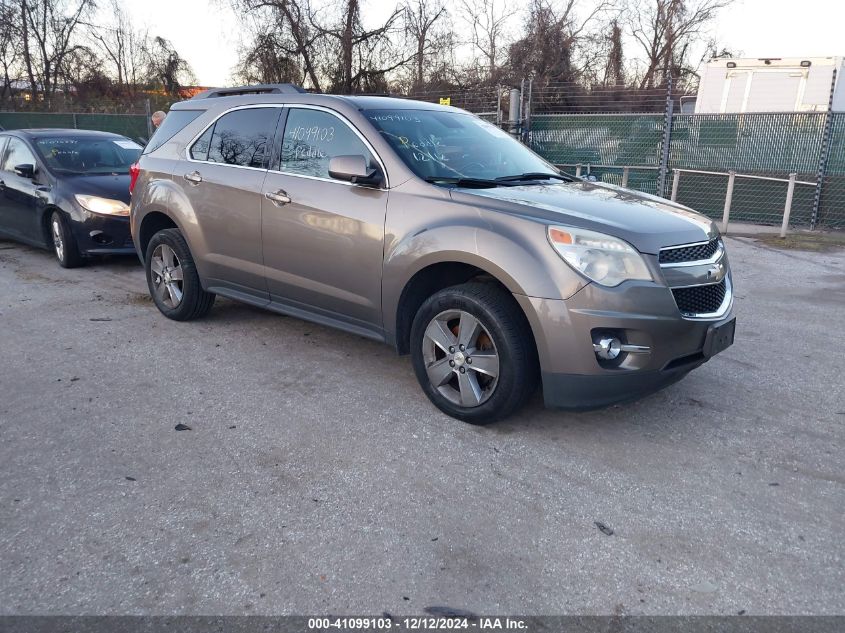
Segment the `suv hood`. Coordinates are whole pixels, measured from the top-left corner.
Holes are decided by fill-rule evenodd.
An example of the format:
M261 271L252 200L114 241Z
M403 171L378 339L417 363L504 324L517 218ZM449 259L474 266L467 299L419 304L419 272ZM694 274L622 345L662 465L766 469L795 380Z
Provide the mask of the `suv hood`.
M662 247L706 241L718 235L718 230L711 220L685 207L657 197L602 183L579 182L498 187L487 189L458 188L451 191L454 200L507 213L522 215L540 221L602 232L627 241L642 253L657 254Z

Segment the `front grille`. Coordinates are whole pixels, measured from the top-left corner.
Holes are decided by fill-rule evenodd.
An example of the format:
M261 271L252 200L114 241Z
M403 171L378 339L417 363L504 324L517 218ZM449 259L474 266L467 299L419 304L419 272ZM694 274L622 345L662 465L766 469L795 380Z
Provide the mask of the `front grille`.
M659 254L659 264L673 264L705 260L709 259L718 251L720 243L720 238L715 238L706 243L677 247L662 249Z
M727 290L726 282L724 278L720 283L707 285L683 288L677 288L672 290L678 308L684 315L692 315L709 314L718 312L724 300Z

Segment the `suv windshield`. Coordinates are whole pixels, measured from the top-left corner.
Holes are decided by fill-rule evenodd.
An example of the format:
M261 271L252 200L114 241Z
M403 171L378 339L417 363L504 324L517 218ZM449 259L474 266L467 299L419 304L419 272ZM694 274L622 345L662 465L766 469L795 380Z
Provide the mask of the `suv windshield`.
M42 137L35 140L35 147L49 169L56 172L87 175L120 173L127 174L130 166L139 159L142 148L135 142L123 137L82 137L58 136L56 137Z
M420 177L431 181L435 180L454 181L460 179L480 179L484 180L515 179L523 174L557 176L558 172L548 163L498 127L473 115L446 111L418 110L367 110L364 114L412 170Z

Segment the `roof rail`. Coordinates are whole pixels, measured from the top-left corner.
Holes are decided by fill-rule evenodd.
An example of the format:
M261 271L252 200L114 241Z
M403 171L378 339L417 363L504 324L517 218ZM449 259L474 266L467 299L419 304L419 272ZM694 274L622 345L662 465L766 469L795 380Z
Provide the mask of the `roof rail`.
M299 86L289 83L283 83L281 84L261 84L229 88L214 88L198 94L191 99L201 99L252 94L297 94L307 92Z

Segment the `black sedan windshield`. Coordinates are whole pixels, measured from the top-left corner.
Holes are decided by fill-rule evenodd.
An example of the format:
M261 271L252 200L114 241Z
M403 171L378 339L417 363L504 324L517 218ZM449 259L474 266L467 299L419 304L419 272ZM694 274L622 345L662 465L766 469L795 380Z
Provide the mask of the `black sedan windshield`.
M477 179L494 181L498 179L517 177L522 174L542 175L558 173L553 167L498 127L470 114L444 111L414 110L368 110L365 115L411 169L420 177L432 181L454 181L462 179Z
M97 174L128 173L129 167L138 160L142 149L140 145L128 139L119 137L87 137L58 136L54 137L41 137L35 140L36 149L50 170L65 173L93 175Z

